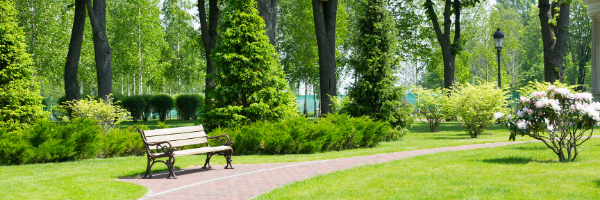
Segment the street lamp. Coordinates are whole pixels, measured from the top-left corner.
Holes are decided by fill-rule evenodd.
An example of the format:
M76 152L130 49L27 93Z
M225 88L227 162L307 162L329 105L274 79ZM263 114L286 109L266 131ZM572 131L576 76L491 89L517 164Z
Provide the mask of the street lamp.
M496 32L493 34L495 47L497 49L498 59L498 87L500 90L501 86L501 81L500 64L500 52L502 48L503 39L504 37L504 33L500 31L500 28L498 28Z

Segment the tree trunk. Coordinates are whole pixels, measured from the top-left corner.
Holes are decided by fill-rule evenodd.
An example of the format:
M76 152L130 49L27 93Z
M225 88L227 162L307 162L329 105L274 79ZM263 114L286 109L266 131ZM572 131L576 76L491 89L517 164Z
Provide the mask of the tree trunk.
M306 119L308 116L307 104L308 88L308 77L306 72L305 74L306 78L305 83L305 91L304 108L303 112L305 116Z
M142 70L142 54L141 50L142 40L141 27L141 23L142 22L138 21L138 78L139 84L138 82L139 90L139 95L142 95L143 93L143 88L142 75L143 77ZM141 16L141 8L138 8L138 16Z
M336 71L335 48L335 39L336 15L338 0L321 1L317 0L312 0L313 12L318 49L319 59L319 67L321 102L321 108L320 112L326 114L332 112L330 104L332 103L330 97L337 97L337 82Z
M462 44L460 39L461 35L460 20L460 15L461 5L460 1L445 0L444 14L443 33L442 31L436 14L434 9L432 0L426 0L425 7L436 34L437 39L441 47L443 56L444 68L444 88L451 89L455 78L455 60L457 52ZM451 17L453 13L455 18L454 25L454 42L450 40L452 22Z
M576 90L581 92L584 88L585 79L586 75L586 65L589 61L591 57L591 54L583 54L583 53L579 55L585 55L580 58L578 65L579 63L578 69L579 73L578 73L579 75L577 83L580 86L577 86ZM584 51L583 49L580 51ZM587 46L586 49L588 49Z
M69 48L64 71L65 91L67 101L71 101L73 100L80 99L80 92L77 77L82 43L85 25L86 9L84 0L76 0L75 5L75 10L73 26L72 30L72 34L70 40Z
M108 95L112 94L112 73L111 66L112 54L106 33L106 4L105 0L93 0L93 6L91 0L86 0L87 9L90 20L92 26L93 34L95 58L97 75L98 89L98 96L103 99L107 100Z
M562 0L558 3L553 2L550 4L549 0L540 0L539 16L541 25L541 29L544 52L543 59L544 57L544 77L546 82L552 82L558 81L563 82L565 73L565 69L563 65L564 55L567 42L569 18L570 4L562 4ZM555 16L558 13L560 17L556 17L556 26L551 21ZM555 11L556 7L560 8L560 14Z
M205 85L205 104L209 105L212 98L212 96L209 92L215 85L210 75L216 72L214 64L210 56L212 49L214 49L216 45L216 40L219 15L220 11L217 4L219 0L209 0L209 21L207 25L207 18L205 6L205 0L198 0L198 7L201 29L201 33L205 51L206 61L207 61L206 68L207 66Z
M274 46L276 47L276 43L277 23L277 12L278 0L257 0L257 9L259 13L260 16L264 19L265 23L265 25L266 33L269 38L269 43Z

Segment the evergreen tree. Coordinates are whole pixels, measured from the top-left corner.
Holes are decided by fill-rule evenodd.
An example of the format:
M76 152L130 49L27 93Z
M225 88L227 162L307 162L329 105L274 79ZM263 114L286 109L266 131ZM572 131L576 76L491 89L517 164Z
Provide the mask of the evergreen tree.
M387 5L384 0L368 0L363 2L361 7L357 27L359 34L354 38L355 46L355 56L351 62L358 78L356 82L350 87L348 96L352 99L352 103L347 107L342 109L342 112L346 112L353 116L360 116L365 115L370 116L378 120L388 121L391 125L396 126L404 127L408 118L409 108L401 101L405 98L403 88L394 85L398 81L394 74L399 58L395 56L397 52L397 41L395 33L395 24L387 9Z
M41 118L43 113L41 101L42 99L39 95L39 87L34 80L32 62L30 56L26 53L24 39L24 35L21 28L19 28L15 17L17 13L13 6L13 0L0 0L0 128L8 128L10 129L21 128L27 124L33 123L36 119Z
M217 40L221 42L212 52L211 59L214 61L217 73L212 75L216 85L214 89L209 90L209 97L213 97L211 106L205 116L210 127L224 126L229 127L249 122L262 121L276 121L297 113L295 106L296 102L294 97L289 89L282 70L277 61L277 56L273 45L269 44L269 39L264 31L265 24L263 20L258 14L254 0L228 0L222 16L221 34Z

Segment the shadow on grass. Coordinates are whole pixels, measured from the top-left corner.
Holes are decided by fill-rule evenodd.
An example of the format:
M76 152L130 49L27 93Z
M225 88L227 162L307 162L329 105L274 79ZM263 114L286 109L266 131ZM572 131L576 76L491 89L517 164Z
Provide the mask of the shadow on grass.
M532 150L541 151L550 150L549 148L544 146L540 146L536 145L537 146L528 145L526 146L518 146L514 147L514 149L519 150Z
M486 163L501 164L526 164L530 162L533 162L534 160L530 158L516 157L505 157L507 158L486 159L482 161Z
M594 181L596 185L596 187L600 188L600 179L598 179Z
M163 166L156 166L163 163L156 163L153 167L151 171L151 175L152 174L154 179L161 178L166 178L168 174L168 170L166 166L163 164ZM124 175L117 177L120 179L135 179L140 178L144 176L146 172L144 168L139 171L135 172L131 172ZM174 166L175 170L174 171L176 176L183 172L179 172L181 171L185 171L182 173L188 174L192 172L184 172L190 170L182 170L180 166Z

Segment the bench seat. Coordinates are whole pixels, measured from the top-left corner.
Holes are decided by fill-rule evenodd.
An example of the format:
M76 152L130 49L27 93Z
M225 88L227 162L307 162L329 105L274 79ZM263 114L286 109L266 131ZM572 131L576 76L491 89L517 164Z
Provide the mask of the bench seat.
M223 155L226 159L227 164L224 169L233 169L231 162L231 157L233 154L233 149L230 145L233 143L227 135L222 135L211 137L206 135L202 125L194 126L152 130L139 130L146 149L148 159L146 173L143 178L151 178L151 167L157 162L161 162L167 165L169 172L168 178L176 178L176 177L173 171L175 160L175 156L180 156L198 154L206 154L207 157L203 168L210 168L210 158L216 154ZM221 142L221 146L211 147L208 142L209 138ZM180 150L179 147L189 146L192 145L199 145L202 147L190 149ZM167 158L166 160L162 160L159 158Z
M212 152L229 150L233 149L229 146L218 146L216 147L202 147L200 148L190 149L175 151L172 153L176 156L179 156L190 155L207 153Z

